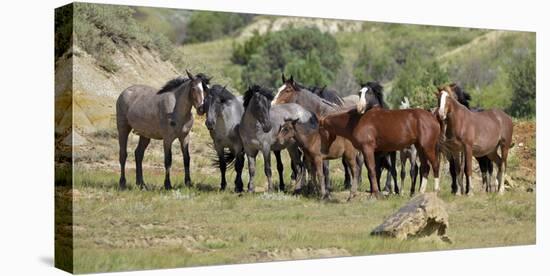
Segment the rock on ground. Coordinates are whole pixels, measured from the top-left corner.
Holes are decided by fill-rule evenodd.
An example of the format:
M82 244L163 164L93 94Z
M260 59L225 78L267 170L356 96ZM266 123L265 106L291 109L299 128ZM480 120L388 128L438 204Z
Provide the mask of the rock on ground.
M444 202L437 197L436 193L425 193L417 196L412 199L395 213L388 218L371 232L371 235L379 235L391 237L404 240L408 238L429 236L435 233L444 241L451 242L446 235L448 224L448 214L445 209Z

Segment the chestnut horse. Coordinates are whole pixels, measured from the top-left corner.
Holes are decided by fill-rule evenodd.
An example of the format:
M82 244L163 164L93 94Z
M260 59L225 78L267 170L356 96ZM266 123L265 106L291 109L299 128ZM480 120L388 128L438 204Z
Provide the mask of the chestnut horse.
M439 191L439 172L438 145L440 133L440 126L435 116L429 112L421 109L387 110L376 105L362 115L355 109L328 115L320 119L320 131L322 142L322 152L326 153L328 149L337 136L341 136L351 141L354 146L362 152L369 174L371 192L378 198L379 194L375 163L375 152L395 152L414 144L420 157L422 181L420 191L424 193L431 164L435 180L435 190Z
M493 109L477 112L473 112L463 105L458 102L455 90L458 86L455 83L438 88L437 94L438 100L438 107L437 114L444 127L446 135L446 139L445 143L455 145L450 149L455 153L460 152L464 152L464 157L466 180L466 194L473 195L473 184L471 180L472 168L472 157L479 157L486 156L497 165L498 172L497 173L496 184L500 194L504 193L504 185L503 180L507 165L507 158L509 149L512 143L513 124L511 118L501 110ZM461 191L464 192L463 184L459 181ZM497 155L499 147L501 152L501 156Z

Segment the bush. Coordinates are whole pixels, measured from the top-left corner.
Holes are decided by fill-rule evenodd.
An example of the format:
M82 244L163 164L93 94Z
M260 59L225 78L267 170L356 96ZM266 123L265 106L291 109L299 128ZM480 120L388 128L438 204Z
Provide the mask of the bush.
M230 35L250 22L254 16L250 14L243 14L223 12L197 11L192 13L188 23L185 41L189 43L203 42L217 39L226 35Z
M523 56L519 56L515 61L509 72L508 80L513 91L512 101L508 110L513 116L520 117L525 117L534 116L536 111L536 55L534 51L531 51Z
M398 107L401 101L406 95L409 99L412 107L429 109L437 106L437 100L433 93L437 90L436 86L448 83L449 79L448 73L440 67L438 62L434 60L427 60L423 58L419 58L414 52L407 56L405 65L396 77L395 82L390 95L389 100L393 107Z
M279 85L281 73L294 74L295 78L304 84L313 85L324 85L333 81L342 63L342 58L336 40L329 34L323 33L316 28L293 28L271 33L261 36L256 34L242 45L236 45L234 48L232 61L245 66L242 73L242 80L245 85L258 84L273 88Z

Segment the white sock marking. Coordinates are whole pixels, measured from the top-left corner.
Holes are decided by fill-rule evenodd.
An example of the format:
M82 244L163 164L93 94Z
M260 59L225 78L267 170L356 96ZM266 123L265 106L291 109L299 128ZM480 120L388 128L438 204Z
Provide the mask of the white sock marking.
M439 182L439 178L435 178L434 190L437 192L438 191L440 191Z
M425 193L426 188L428 180L426 177L422 177L422 183L420 187L420 193Z

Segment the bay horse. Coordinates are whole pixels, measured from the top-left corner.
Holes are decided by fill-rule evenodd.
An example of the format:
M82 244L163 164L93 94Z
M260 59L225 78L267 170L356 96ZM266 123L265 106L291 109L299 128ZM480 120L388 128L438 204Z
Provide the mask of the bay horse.
M228 90L220 85L215 84L210 89L205 99L204 108L206 115L205 124L213 141L213 145L217 155L217 159L214 163L219 167L221 179L220 189L225 190L227 184L226 179L226 171L227 165L234 162L234 166L236 174L235 181L235 192L239 193L243 191L242 172L244 164L244 152L240 136L238 130L244 110L242 99L237 98ZM226 147L229 151L225 151Z
M452 180L452 184L451 186L453 194L458 194L458 181L463 181L464 165L462 161L461 154L453 154L451 153L446 155L449 162L449 168ZM486 192L490 192L491 186L489 183L492 178L493 168L493 163L486 155L481 157L474 157L478 162L479 166L482 176L482 182ZM454 91L456 96L457 101L472 111L476 112L485 110L479 108L471 108L469 102L471 98L470 94L465 91L459 86L455 85ZM448 147L443 145L442 149L446 149ZM448 140L451 145L453 140Z
M326 153L337 136L341 136L351 141L354 146L363 154L369 174L370 186L370 192L379 198L379 193L375 159L375 152L394 152L415 144L420 157L422 181L420 191L424 193L431 164L435 180L434 190L439 192L439 173L438 144L440 133L440 126L435 116L429 112L421 109L388 110L376 105L363 114L354 109L326 115L320 119L320 131L322 142L322 152Z
M331 160L341 158L345 160L347 167L351 169L352 182L348 199L349 200L356 196L357 190L358 170L356 160L358 153L350 141L342 137L337 137L328 150L326 154L321 153L321 138L319 133L318 122L315 115L311 114L309 122L301 122L297 119L289 119L285 120L285 124L281 125L278 135L278 139L282 142L290 139L294 139L300 148L303 150L306 164L308 164L316 186L320 187L320 195L322 200L330 197L330 192L324 180L323 164L323 160Z
M362 114L371 108L377 106L386 109L388 109L383 96L383 86L377 82L371 81L364 84L360 84L361 88L359 92L359 101L357 101L356 106L357 111ZM396 194L400 194L400 189L397 183L396 158L396 151L387 153L385 152L379 152L375 153L377 180L379 185L382 170L384 167L388 172L386 180L386 184L383 191L387 193L392 193L391 182L392 177L394 181L394 190Z
M285 121L285 119L298 119L306 123L310 118L308 112L298 104L285 104L277 105L272 107L270 103L273 98L272 92L255 84L245 92L243 99L244 111L239 128L239 133L248 162L249 172L248 192L254 192L255 163L257 154L261 151L264 161L264 170L268 183L268 192L273 191L271 167L271 150L275 153L279 175L279 190L284 191L285 187L283 177L283 165L281 159L280 151L286 148L289 153L294 169L297 175L301 173L301 153L297 146L293 140L281 142L276 138L280 127ZM304 178L297 176L298 180Z
M464 153L464 165L466 177L466 190L464 190L463 184L459 180L461 192L465 192L468 195L473 195L473 184L471 180L472 166L472 157L479 157L486 156L497 165L497 171L496 185L500 194L504 193L504 185L503 181L507 166L507 158L509 149L512 143L513 125L511 117L502 111L497 109L493 109L477 112L473 112L457 101L457 96L455 92L457 85L453 83L442 87L438 87L438 92L435 93L438 99L438 108L437 113L440 121L444 124L446 143L454 145L450 150L454 153ZM501 156L497 155L500 148Z
M139 136L139 142L135 151L136 169L136 184L142 189L148 189L143 179L142 164L144 153L151 139L163 139L165 176L164 183L165 189L171 189L170 172L172 161L172 154L171 150L174 139L178 139L180 143L185 171L185 186L191 186L191 182L189 168L190 164L189 145L189 134L194 120L191 111L193 106L199 115L205 113L203 109L205 94L208 90L208 84L210 79L203 74L193 75L187 70L187 78L178 77L167 82L160 90L144 85L136 85L126 88L119 96L116 103L116 117L119 145L119 159L121 171L119 182L120 189L126 189L125 166L127 155L127 143L129 134L133 129Z

